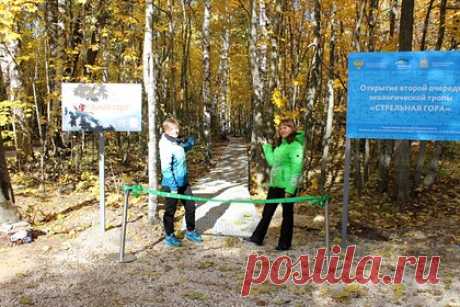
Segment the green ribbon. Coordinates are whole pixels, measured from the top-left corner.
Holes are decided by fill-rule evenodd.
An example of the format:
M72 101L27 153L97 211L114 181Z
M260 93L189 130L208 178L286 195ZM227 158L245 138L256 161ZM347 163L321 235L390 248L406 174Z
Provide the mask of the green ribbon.
M331 195L311 196L307 195L287 198L267 199L264 200L260 199L225 199L209 198L199 197L191 195L186 195L161 191L144 187L140 185L123 185L123 193L131 193L134 197L138 197L143 194L150 194L165 197L178 199L187 200L203 203L210 201L214 202L229 203L246 203L259 204L282 203L298 203L307 202L314 205L324 208L325 204L331 199Z

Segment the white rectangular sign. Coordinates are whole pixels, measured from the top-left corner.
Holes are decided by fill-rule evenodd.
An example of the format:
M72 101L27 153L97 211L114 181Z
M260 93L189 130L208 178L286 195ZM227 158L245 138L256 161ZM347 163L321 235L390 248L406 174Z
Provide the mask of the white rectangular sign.
M142 111L142 86L139 84L127 84L105 83L96 84L78 83L62 83L62 126L64 131L141 131Z

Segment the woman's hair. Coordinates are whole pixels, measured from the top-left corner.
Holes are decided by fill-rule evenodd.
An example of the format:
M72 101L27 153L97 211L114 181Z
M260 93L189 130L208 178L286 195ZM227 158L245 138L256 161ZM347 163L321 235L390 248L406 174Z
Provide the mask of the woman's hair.
M166 119L162 124L163 131L167 131L173 127L174 126L178 127L179 125L178 121L173 117L170 117Z
M283 125L286 126L290 127L292 131L286 138L286 140L289 144L293 142L295 139L297 133L297 129L295 124L293 120L289 119L283 119L278 126L279 127ZM280 136L277 141L276 146L276 147L280 145L282 142L282 137Z

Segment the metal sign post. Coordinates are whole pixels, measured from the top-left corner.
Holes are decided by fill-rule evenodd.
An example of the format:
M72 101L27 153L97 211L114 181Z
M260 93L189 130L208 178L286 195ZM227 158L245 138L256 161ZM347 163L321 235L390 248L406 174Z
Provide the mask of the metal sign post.
M123 212L122 226L121 233L119 258L119 262L122 263L127 263L135 261L138 258L134 255L125 255L126 234L127 230L128 211L128 207L129 191L125 191L125 198Z
M330 241L329 222L329 210L328 206L329 201L326 201L324 209L325 211L325 236L327 256L327 264L329 264L330 258Z
M99 145L99 155L98 153L99 159L99 216L100 230L103 235L105 232L105 140L103 131L98 131Z
M348 219L349 191L349 185L351 157L350 158L351 147L351 143L350 139L346 136L345 145L345 159L344 182L343 200L342 219L342 225L341 229L342 243L342 247L344 248L348 245L347 236Z

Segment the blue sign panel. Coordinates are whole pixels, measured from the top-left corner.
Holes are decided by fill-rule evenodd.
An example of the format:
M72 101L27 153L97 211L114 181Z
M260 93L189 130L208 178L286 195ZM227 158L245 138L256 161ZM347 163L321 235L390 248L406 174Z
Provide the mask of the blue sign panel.
M383 52L381 53L353 53L349 55L348 60L349 77L348 82L347 137L352 138L426 140L460 140L460 52Z

